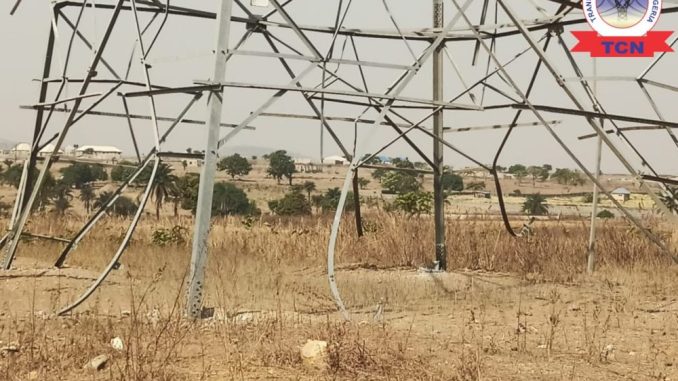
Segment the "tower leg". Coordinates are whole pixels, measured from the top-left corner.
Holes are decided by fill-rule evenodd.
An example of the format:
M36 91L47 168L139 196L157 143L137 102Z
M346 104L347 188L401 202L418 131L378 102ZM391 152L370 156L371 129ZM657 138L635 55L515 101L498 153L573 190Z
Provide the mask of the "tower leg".
M442 143L444 118L442 109L434 115L434 130L433 132L438 139L434 139L433 156L433 161L436 166L434 169L434 210L435 228L436 262L435 269L443 271L447 270L447 257L445 235L445 212L444 207L445 197L442 185L444 150L444 146ZM438 102L443 101L444 94L443 77L443 53L444 45L442 45L434 52L433 61L433 99ZM433 20L434 28L442 28L444 21L444 9L442 0L433 0Z
M223 106L223 88L217 92L211 94L208 101L208 114L207 123L208 133L206 145L204 163L201 174L199 188L189 276L188 283L187 317L194 319L199 319L202 313L204 290L204 281L211 216L211 211L218 155L218 146L221 117ZM225 80L226 60L229 40L232 8L233 0L221 0L217 21L218 25L217 29L214 68L212 79L213 83L221 83Z

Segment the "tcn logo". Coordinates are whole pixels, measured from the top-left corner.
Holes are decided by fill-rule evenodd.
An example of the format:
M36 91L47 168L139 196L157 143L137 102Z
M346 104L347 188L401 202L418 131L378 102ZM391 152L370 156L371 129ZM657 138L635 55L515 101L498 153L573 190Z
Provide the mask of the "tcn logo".
M578 39L578 43L571 51L576 52L589 52L592 57L651 57L658 52L673 52L672 48L665 42L673 33L669 31L652 31L658 20L662 10L662 0L583 0L584 12L589 23L595 31L572 31L573 35Z

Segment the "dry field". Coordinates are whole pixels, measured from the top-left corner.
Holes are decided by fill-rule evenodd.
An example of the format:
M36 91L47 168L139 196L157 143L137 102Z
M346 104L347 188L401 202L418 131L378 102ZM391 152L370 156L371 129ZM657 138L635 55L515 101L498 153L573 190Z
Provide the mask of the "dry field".
M106 220L73 253L65 270L48 270L63 244L34 240L22 242L14 271L0 275L0 380L184 380L315 379L362 380L387 379L412 380L673 380L678 379L678 270L638 233L620 221L608 221L601 230L599 245L601 267L594 276L584 276L587 226L579 222L538 222L530 240L511 240L496 222L451 220L448 227L449 273L433 275L416 271L431 259L433 230L430 218L410 218L373 212L367 215L369 234L357 240L350 216L346 218L338 250L338 279L343 298L352 314L352 322L342 322L329 295L324 265L330 218L280 219L268 217L253 221L231 218L214 221L208 273L207 306L215 309L212 317L195 323L183 319L183 283L189 258L191 218L144 220L121 265L95 295L70 316L56 317L53 312L84 290L109 259L123 233L126 221ZM59 220L47 215L30 223L29 231L69 237L83 221L77 216ZM161 246L151 241L154 229L184 226L185 241ZM308 339L328 342L326 355L312 363L303 361L298 350ZM110 356L106 366L98 372L83 369L84 363L101 354ZM672 231L651 220L654 230L669 237ZM123 350L112 349L111 338L122 338Z

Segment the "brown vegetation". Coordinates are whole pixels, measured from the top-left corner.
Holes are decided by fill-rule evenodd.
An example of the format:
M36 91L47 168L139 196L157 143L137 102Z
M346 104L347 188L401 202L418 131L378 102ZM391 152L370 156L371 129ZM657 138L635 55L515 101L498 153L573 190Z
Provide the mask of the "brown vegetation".
M57 319L52 312L83 290L108 260L125 229L123 220L104 220L68 259L69 269L34 278L28 270L16 270L17 278L0 277L0 379L15 380L38 379L192 380L201 379L424 379L429 380L618 379L623 378L664 380L676 375L678 316L676 270L643 236L619 221L606 222L599 234L600 271L593 277L585 276L587 226L582 222L537 223L533 237L521 240L511 239L495 221L449 221L448 235L450 273L432 276L415 270L431 261L433 228L430 219L375 213L367 215L368 236L358 240L350 217L345 220L338 249L340 289L353 318L352 323L341 322L327 290L324 261L331 217L238 219L227 218L214 221L208 277L207 306L215 308L213 317L197 324L182 319L183 283L189 258L191 222L190 218L146 220L140 227L119 269L93 298L71 316ZM63 244L33 240L21 243L18 268L47 268ZM69 238L82 220L44 218L31 223L29 231ZM309 339L328 341L327 355L320 367L310 367L301 360L298 348ZM111 357L103 371L94 372L81 369L88 360L103 353ZM122 351L111 349L110 340L119 336L126 345ZM159 228L179 236L175 239L153 238ZM656 232L662 233L661 225L650 222Z

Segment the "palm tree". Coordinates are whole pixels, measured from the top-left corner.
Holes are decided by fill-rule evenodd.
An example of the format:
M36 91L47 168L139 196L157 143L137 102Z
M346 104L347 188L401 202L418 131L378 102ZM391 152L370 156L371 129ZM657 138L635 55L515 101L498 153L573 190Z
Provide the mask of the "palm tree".
M82 201L86 210L86 213L90 213L92 206L92 201L95 201L96 196L90 183L86 183L81 186L79 199Z
M66 210L70 208L71 206L70 202L73 198L72 191L70 185L62 182L58 182L53 188L49 197L53 204L55 208L55 212L60 216L64 214Z
M178 177L172 174L173 170L170 166L162 162L158 167L155 179L151 187L151 193L155 199L156 215L156 219L159 219L160 215L160 210L164 202L170 198L172 194L176 193L177 184Z
M168 198L172 202L173 208L173 213L175 218L179 216L179 207L184 199L184 193L181 188L180 183L182 179L178 178L173 189L171 191Z
M308 197L309 204L312 200L311 199L311 193L316 190L316 184L312 181L305 181L302 185L302 190L303 188L306 192Z
M660 194L660 199L664 204L672 213L677 214L678 212L678 187L667 187L667 189L663 191L661 195Z
M544 215L548 213L548 205L545 204L546 198L538 193L532 195L528 195L522 209L524 212L530 215Z

